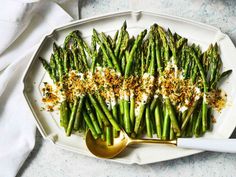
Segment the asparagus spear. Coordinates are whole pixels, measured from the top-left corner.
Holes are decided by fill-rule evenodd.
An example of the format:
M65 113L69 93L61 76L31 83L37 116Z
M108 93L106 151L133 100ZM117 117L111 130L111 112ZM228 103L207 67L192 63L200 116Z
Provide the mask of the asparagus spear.
M106 50L110 57L111 57L112 61L113 64L116 70L116 71L120 73L121 71L120 66L118 62L116 57L115 56L115 55L109 45L107 39L106 35L103 33L101 33L101 36L103 40L103 42L107 50Z
M83 112L83 116L86 123L92 134L95 140L96 139L98 138L98 135L89 117L85 110Z
M155 120L156 124L157 136L160 138L162 138L162 120L160 112L160 106L158 105L156 105L155 110Z
M165 140L169 139L169 135L170 131L169 132L170 128L170 120L167 106L166 105L163 107L164 111L164 119L163 126L162 139Z
M191 51L191 54L195 61L197 65L200 72L201 77L203 82L204 90L204 95L202 105L202 129L204 133L207 129L207 109L206 96L205 96L208 91L208 85L205 75L204 70L200 62L193 51Z
M51 66L48 64L46 60L40 57L38 58L40 59L43 66L48 73L52 80L54 80L55 83L56 81L56 79L53 74Z
M122 26L121 28L120 35L119 35L116 47L114 51L115 56L118 57L119 52L121 44L125 31L127 27L126 21L125 21Z
M63 101L61 104L60 109L60 125L66 130L68 126L69 120L70 115L69 115L70 113L67 101Z
M147 32L147 30L142 31L138 36L137 39L136 39L134 44L129 55L129 58L127 60L127 64L125 70L125 78L128 78L129 74L130 76L131 67L133 59L134 54L141 41L142 41L145 36Z
M98 35L97 31L94 29L93 30L93 34L96 41L100 46L103 53L103 55L107 62L109 67L113 68L113 64L108 55L104 45L99 38Z
M77 132L77 129L78 131L81 123L82 115L82 110L84 102L85 96L81 96L79 100L78 106L76 110L75 119L74 126L73 124L74 130L76 130Z
M150 118L151 120L150 113L150 107L151 106L147 105L145 115L146 124L147 130L147 135L148 137L152 137L153 135L152 134L151 126L151 122Z
M75 99L74 102L73 107L71 112L69 121L68 126L66 130L66 135L69 136L70 136L73 128L76 115L76 111L78 106L78 99Z
M95 130L97 134L101 134L102 133L96 118L94 113L93 112L93 111L88 100L88 99L85 100L85 104L87 111L87 112L91 120Z

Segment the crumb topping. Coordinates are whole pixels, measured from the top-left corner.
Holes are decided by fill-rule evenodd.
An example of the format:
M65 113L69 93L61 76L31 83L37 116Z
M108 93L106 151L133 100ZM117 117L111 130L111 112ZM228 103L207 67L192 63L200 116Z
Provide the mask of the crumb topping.
M69 102L73 102L75 98L83 95L99 93L104 99L108 106L113 106L117 103L117 99L124 99L129 101L130 97L135 97L135 111L138 115L138 109L142 104L146 104L152 97L158 97L160 96L164 98L168 97L177 108L177 110L183 112L193 105L195 101L203 97L203 94L201 84L201 80L193 84L190 79L185 79L182 75L182 71L177 70L177 67L169 66L163 71L162 75L155 77L145 72L143 76L132 75L126 79L113 69L108 68L96 67L94 74L89 71L88 72L80 73L74 70L69 71L68 75L64 75L63 83L50 84L45 82L42 89L43 95L42 101L47 105L47 110L51 111L66 99ZM206 95L208 104L220 111L225 105L226 99L222 95L221 90L214 90Z

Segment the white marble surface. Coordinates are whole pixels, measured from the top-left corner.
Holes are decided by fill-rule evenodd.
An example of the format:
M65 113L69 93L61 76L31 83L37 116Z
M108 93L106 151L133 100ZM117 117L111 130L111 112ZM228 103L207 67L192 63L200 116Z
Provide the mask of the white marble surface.
M28 177L81 177L91 177L95 176L98 177L109 176L116 177L127 176L131 177L158 176L198 176L218 177L222 176L233 177L236 173L236 154L206 152L199 154L179 159L142 166L136 165L124 165L108 161L87 157L63 150L56 147L49 142L44 140L37 131L36 143L35 148L19 172L17 176ZM219 28L236 40L236 1L232 0L158 0L80 0L81 8L82 6L81 17L84 18L105 13L117 11L123 11L131 9L137 10L140 9L160 13L166 13L183 17L213 25ZM70 13L75 18L77 18L77 9L76 0L60 0L62 7ZM236 138L236 130L232 136L232 137Z

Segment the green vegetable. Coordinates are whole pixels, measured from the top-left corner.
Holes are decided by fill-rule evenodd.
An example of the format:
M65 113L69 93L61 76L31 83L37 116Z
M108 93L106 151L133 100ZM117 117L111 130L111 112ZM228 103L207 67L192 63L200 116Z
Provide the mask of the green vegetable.
M228 70L222 73L222 63L219 52L219 46L216 44L211 44L205 52L202 52L200 46L194 44L189 45L188 40L176 33L172 33L170 29L165 30L164 28L156 24L152 25L149 31L143 30L136 38L128 33L126 21L124 22L120 30L116 31L113 38L103 32L97 32L94 28L91 40L91 45L87 44L78 30L73 31L68 34L64 40L63 47L53 42L53 50L49 62L41 57L39 59L55 85L61 90L57 93L63 94L63 101L59 100L54 104L59 104L60 108L60 124L65 130L67 136L71 136L72 130L86 132L89 128L95 139L100 138L108 143L108 145L112 145L114 139L119 135L119 131L123 129L134 138L139 137L145 134L149 137L153 137L154 133L159 138L164 140L173 139L180 136L197 137L202 136L205 132L210 130L211 124L211 115L213 108L208 102L206 96L219 89L219 85L221 81L232 73L232 70ZM162 82L168 77L171 72L175 72L175 77L190 84L201 92L198 96L192 97L187 101L179 100L174 100L171 94L180 95L186 93L178 93L179 84L176 93L161 93ZM69 95L72 83L68 83L68 79L73 71L75 77L85 77L82 83L86 84L92 82L92 86L88 86L85 90L75 94L72 99ZM115 79L107 73L103 72L103 83L98 82L96 74L101 70L97 66L115 73L121 85L112 85ZM44 92L46 97L53 96L46 92ZM89 88L93 86L97 89L94 90ZM151 84L145 85L150 80ZM109 91L107 95L103 91ZM168 82L175 82L174 79ZM170 88L167 84L165 87ZM146 82L144 78L148 78ZM184 107L184 111L180 109Z

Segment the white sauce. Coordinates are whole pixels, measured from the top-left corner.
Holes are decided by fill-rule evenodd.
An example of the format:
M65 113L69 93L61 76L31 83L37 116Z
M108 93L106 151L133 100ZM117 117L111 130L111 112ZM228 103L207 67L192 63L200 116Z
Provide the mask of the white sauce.
M148 95L145 93L143 93L142 96L141 104L146 104L146 103L148 99Z
M154 96L154 98L158 98L159 97L156 93Z
M129 101L129 97L127 91L125 91L124 94L124 100Z
M188 108L189 107L183 106L181 107L180 107L179 111L182 112L186 111Z
M110 101L107 100L105 101L109 111L110 109L111 111L111 105Z
M139 106L135 107L135 116L136 118L139 114L140 110L140 108L142 104L143 103L139 102L136 104Z

